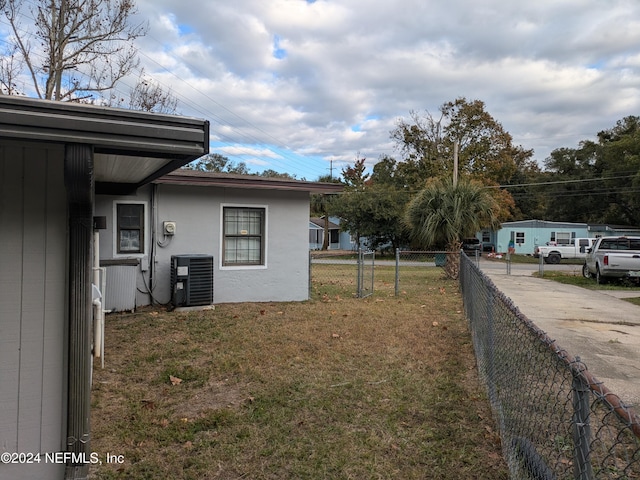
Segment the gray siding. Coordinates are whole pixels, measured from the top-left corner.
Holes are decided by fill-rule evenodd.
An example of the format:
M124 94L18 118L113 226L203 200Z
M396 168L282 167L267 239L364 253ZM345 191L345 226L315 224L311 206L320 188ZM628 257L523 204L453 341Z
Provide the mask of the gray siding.
M64 450L64 442L66 419L64 396L65 386L66 266L66 194L64 186L62 149L46 149L38 146L20 147L7 143L0 143L0 225L4 228L0 248L0 451L19 452L56 452ZM46 464L25 466L0 464L0 478L62 478L65 466Z

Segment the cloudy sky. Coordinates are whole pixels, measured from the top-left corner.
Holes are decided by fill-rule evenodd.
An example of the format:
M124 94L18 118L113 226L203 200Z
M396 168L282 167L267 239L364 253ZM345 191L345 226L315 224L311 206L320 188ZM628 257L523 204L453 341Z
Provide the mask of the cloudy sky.
M534 156L541 164L555 147L574 147L627 115L640 115L640 2L636 0L538 0L530 3L511 0L399 0L394 2L382 0L137 0L140 16L149 22L149 34L137 43L146 72L177 96L181 114L209 119L212 127L212 150L237 161L244 161L253 172L271 168L311 180L328 173L333 160L334 174L359 154L373 163L384 153L400 158L389 135L399 118L408 118L410 111L437 113L442 103L461 97L485 101L487 111L511 133L515 143L535 151Z

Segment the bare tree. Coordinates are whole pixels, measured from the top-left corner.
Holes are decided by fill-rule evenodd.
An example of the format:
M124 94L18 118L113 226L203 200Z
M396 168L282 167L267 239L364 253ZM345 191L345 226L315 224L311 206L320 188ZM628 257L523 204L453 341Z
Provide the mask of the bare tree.
M132 0L32 0L28 2L21 0L0 0L0 7L12 30L9 51L0 60L0 85L4 93L10 94L23 93L50 100L94 102L105 98L110 99L110 93L118 82L138 69L137 49L132 45L135 39L146 34L147 24L132 22L137 8ZM148 82L140 87L132 97L130 105L135 108L153 110L143 96L147 95L166 104L168 99L160 91L159 85L153 86ZM16 79L20 73L25 86L19 90Z
M0 94L12 95L19 94L18 81L22 67L22 62L17 57L18 53L18 49L17 45L11 45L6 50L3 56L0 57Z
M160 113L175 113L177 108L178 101L171 91L165 91L158 82L146 76L142 70L137 83L131 90L129 102L129 109Z

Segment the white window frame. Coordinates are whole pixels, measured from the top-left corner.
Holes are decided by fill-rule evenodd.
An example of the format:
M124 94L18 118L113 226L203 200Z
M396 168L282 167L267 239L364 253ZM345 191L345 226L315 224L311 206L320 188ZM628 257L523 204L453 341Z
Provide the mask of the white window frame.
M220 231L219 266L220 270L262 270L267 269L268 263L268 232L269 220L268 222L269 212L268 205L262 204L221 203L220 208ZM264 245L262 245L263 251L263 264L259 265L224 265L224 208L236 208L259 209L264 209L264 228L263 239Z
M136 200L115 200L113 203L113 222L112 226L113 250L113 258L144 258L147 254L147 246L149 241L150 229L148 210L148 202ZM119 241L118 234L118 205L122 205L125 204L130 204L143 205L143 213L144 217L143 222L143 245L142 252L118 252Z

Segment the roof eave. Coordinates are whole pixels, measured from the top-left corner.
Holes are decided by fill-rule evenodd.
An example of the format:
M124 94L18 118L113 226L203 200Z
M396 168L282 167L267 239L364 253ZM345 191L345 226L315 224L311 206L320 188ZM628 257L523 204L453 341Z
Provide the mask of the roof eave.
M337 184L318 182L312 182L263 177L252 175L205 174L201 175L177 171L158 178L155 183L178 185L203 186L211 186L225 188L244 188L274 190L299 191L314 193L322 193L327 194L343 192L343 185Z

